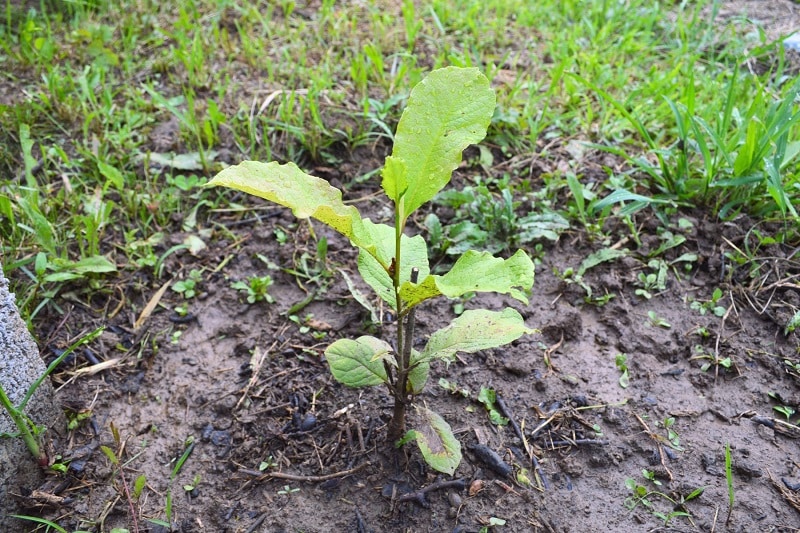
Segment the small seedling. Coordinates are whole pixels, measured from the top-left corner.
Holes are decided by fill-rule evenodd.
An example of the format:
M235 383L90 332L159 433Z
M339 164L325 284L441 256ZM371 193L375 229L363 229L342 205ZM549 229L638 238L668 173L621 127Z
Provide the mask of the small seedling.
M192 269L189 274L188 278L174 283L171 287L173 291L183 295L185 299L192 299L197 293L198 286L202 279L202 274L200 270Z
M406 412L428 381L430 366L435 359L453 361L457 352L470 353L501 346L535 330L528 328L517 310L466 310L446 327L432 333L421 352L414 349L416 307L437 295L455 299L470 292L493 292L507 294L525 304L534 278L534 264L521 249L506 259L494 258L489 252L466 251L445 275L431 274L427 244L421 236L406 236L407 220L419 207L428 202L450 181L453 170L459 165L464 148L483 139L495 108L495 96L488 79L475 68L449 67L433 71L412 90L394 136L394 147L382 171L382 188L394 205L394 225L378 224L362 217L355 206L343 203L341 192L324 180L307 174L294 164L247 162L222 170L208 185L225 186L256 195L292 209L298 218L314 218L344 235L358 250L357 268L365 281L392 310L396 320L396 338L394 344L372 336L337 340L324 351L335 379L350 387L385 385L394 400L393 414L388 426L388 441L394 443L415 440L426 462L434 469L452 475L461 460L461 445L442 417L426 407L416 406L417 428L406 432Z
M705 360L701 365L701 370L704 372L708 371L712 366L718 367L722 367L729 370L732 367L733 363L730 357L726 357L722 358L718 356L708 353L702 345L695 345L694 351L697 353L688 360Z
M704 301L695 300L690 303L690 308L697 311L702 315L705 315L710 312L716 316L721 317L725 315L727 309L723 306L717 304L724 294L720 288L716 288L713 292L710 300Z
M195 490L199 484L200 482L200 476L201 475L197 474L190 483L183 485L183 487L184 491L189 492L189 493Z
M615 360L615 364L617 368L621 371L621 375L619 378L619 384L623 389L628 387L630 382L627 364L627 354L621 353L616 355Z
M734 506L735 498L732 470L732 460L730 444L726 442L725 449L725 469L726 481L728 492L729 507L726 524L730 523Z
M246 292L247 296L247 302L251 304L261 301L265 301L268 303L275 303L274 299L268 292L268 288L274 283L270 276L266 275L261 277L255 276L249 277L246 282L242 281L238 281L231 284L232 288L238 291Z
M492 516L485 520L485 525L483 525L479 531L481 533L489 533L490 530L496 528L494 527L502 526L506 525L506 520Z
M280 495L290 495L294 493L298 492L301 490L298 488L292 488L288 485L286 485L281 489L276 492Z
M272 455L269 455L265 461L261 461L259 464L258 470L261 472L268 470L268 469L276 467L277 465Z
M665 526L673 519L679 517L685 517L691 521L691 516L686 507L688 502L697 498L703 494L705 487L694 488L687 496L680 494L675 497L671 497L658 489L662 484L656 477L653 471L645 469L642 472L643 477L655 486L657 490L652 490L646 486L638 483L632 478L626 479L625 485L633 494L624 501L625 507L631 511L640 505L644 507L654 516L663 521ZM671 505L672 510L664 513L656 508L656 499L664 500Z
M478 401L483 404L489 416L490 421L495 425L503 426L508 424L509 420L502 416L496 405L496 393L494 389L483 387L481 387L478 397Z
M467 389L461 387L454 382L450 382L450 381L444 378L440 378L438 382L439 386L443 388L449 392L454 395L460 395L465 398L469 398L471 392Z
M648 300L651 299L654 293L660 292L666 289L666 278L668 270L668 266L663 260L654 259L649 262L648 267L654 271L649 273L639 272L635 284L641 288L635 289L635 294L643 297Z
M659 317L656 312L652 310L648 312L649 325L656 327L662 327L668 329L672 327L670 323L663 318Z
M785 416L788 421L796 413L795 409L789 406L780 405L778 406L773 406L773 410Z
M675 417L666 417L661 424L667 431L667 439L670 446L674 449L678 451L683 451L683 449L680 445L680 439L678 434L673 427L675 423Z

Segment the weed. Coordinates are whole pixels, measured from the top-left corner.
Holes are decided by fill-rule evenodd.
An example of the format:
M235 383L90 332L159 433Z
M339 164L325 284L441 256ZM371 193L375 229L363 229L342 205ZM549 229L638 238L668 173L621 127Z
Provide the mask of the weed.
M523 216L517 215L518 203L513 200L510 182L508 174L495 184L499 190L499 195L492 194L487 183L478 180L475 186L468 186L460 190L449 190L439 193L434 199L434 203L455 209L453 220L444 227L436 214L430 213L425 220L432 252L445 253L451 255L459 255L471 249L485 250L494 253L506 251L540 239L555 241L560 233L569 227L568 221L558 214L553 212L537 214L533 213Z
M726 308L718 304L723 295L721 288L716 288L713 292L710 300L706 301L692 300L690 304L690 308L697 311L702 315L705 315L710 312L718 317L724 316L726 312Z
M503 426L507 425L509 421L508 419L502 416L496 404L496 393L494 389L485 387L481 387L480 391L477 398L480 403L483 404L488 414L490 420L494 425Z
M679 436L677 432L674 428L675 421L674 417L666 417L660 424L663 428L667 430L667 441L670 446L674 449L678 451L683 451L683 449L680 445L680 440ZM656 425L659 425L657 421Z
M287 495L287 496L300 491L300 489L298 488L292 488L288 485L285 485L283 488L277 491L277 494L282 495Z
M623 353L615 355L615 363L616 367L620 370L621 374L618 380L619 385L624 389L629 386L630 382L627 364L627 359L628 355Z
M385 384L394 398L394 411L388 427L389 442L416 441L427 463L435 469L452 475L461 460L460 444L443 418L426 407L416 408L422 427L405 433L407 408L424 388L433 359L452 360L457 352L473 352L506 344L533 330L526 327L520 314L511 308L500 312L470 309L431 336L421 353L413 349L416 305L441 294L454 299L468 292L487 291L505 293L523 302L533 282L533 263L522 250L505 260L471 250L462 255L446 275L430 274L426 242L420 236L409 237L403 232L410 215L437 194L448 183L465 147L483 138L496 101L487 79L475 69L450 67L434 71L413 89L398 126L392 155L387 157L381 186L394 204L395 227L364 220L355 207L343 204L340 192L323 180L310 176L292 164L246 162L222 171L208 185L223 185L245 191L292 208L298 218L313 217L345 235L359 251L358 266L362 277L396 313L396 348L383 340L369 336L335 341L324 351L334 377L348 386L359 387Z
M655 327L661 327L667 329L672 327L670 323L663 318L658 316L656 312L651 310L652 311L648 311L648 325Z
M721 367L727 370L732 369L733 363L730 357L720 357L717 355L710 353L701 345L695 345L694 350L695 354L688 360L699 360L704 362L701 365L701 371L706 372L713 366L717 368Z
M275 303L274 299L268 292L269 287L272 285L273 281L270 276L266 275L261 277L257 276L248 277L247 281L236 281L230 285L234 289L246 293L248 303L253 304L260 301L265 301L268 303Z
M702 495L705 488L701 487L694 489L686 495L680 494L671 497L661 490L662 483L656 477L653 471L643 469L642 477L657 488L654 490L644 485L638 484L634 478L626 478L625 485L633 495L625 499L624 506L631 511L641 505L655 517L663 521L665 528L674 518L685 517L691 522L691 515L688 511L686 504ZM664 500L673 508L669 511L662 511L657 506L657 500Z
M197 294L199 289L199 285L202 280L202 272L197 269L191 269L191 270L187 278L174 283L171 288L175 292L179 293L186 299L193 299Z
M734 507L735 499L735 491L733 483L732 466L732 460L730 444L726 442L725 449L725 472L728 495L728 502L729 506L726 524L730 524Z
M635 285L639 287L635 290L635 294L649 300L651 299L654 293L662 291L666 289L666 278L668 270L668 266L663 260L653 259L648 262L648 266L653 272L642 272L638 273Z

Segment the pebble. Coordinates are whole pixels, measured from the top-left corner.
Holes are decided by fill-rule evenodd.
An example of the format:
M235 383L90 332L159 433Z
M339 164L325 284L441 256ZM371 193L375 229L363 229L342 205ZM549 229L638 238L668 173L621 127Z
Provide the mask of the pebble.
M448 493L448 500L451 506L457 508L461 506L462 504L462 500L460 496L456 493L452 491Z

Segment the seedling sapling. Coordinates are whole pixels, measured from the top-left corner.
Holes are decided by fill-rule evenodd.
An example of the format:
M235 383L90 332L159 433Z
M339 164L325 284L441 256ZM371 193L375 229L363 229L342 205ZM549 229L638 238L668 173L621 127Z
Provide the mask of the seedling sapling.
M470 292L495 292L505 294L525 303L534 279L534 263L521 249L507 259L495 258L489 253L470 250L458 258L450 271L442 275L431 275L426 242L422 237L405 235L407 219L421 206L431 200L449 181L466 147L483 139L495 108L495 96L487 78L475 68L446 67L432 72L413 89L396 131L392 154L387 157L382 172L382 188L394 204L394 227L362 218L355 206L344 204L341 193L326 181L303 172L296 165L247 161L224 170L208 183L212 186L227 186L290 207L297 218L314 218L344 235L358 250L358 270L365 281L396 315L396 345L372 336L337 340L324 351L335 379L352 388L385 384L394 400L393 416L388 426L388 439L393 443L416 440L426 462L436 470L452 475L461 460L461 447L447 423L437 414L426 407L416 407L418 422L413 430L406 432L406 412L426 384L433 359L454 360L457 352L471 353L504 345L530 332L518 311L508 308L501 311L467 310L448 325L432 334L421 352L413 348L416 306L441 294L452 300Z

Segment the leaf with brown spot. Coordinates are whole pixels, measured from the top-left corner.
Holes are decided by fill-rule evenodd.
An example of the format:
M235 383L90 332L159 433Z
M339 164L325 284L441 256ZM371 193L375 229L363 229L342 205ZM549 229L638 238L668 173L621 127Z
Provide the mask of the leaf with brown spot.
M421 417L421 423L414 431L415 438L425 461L435 470L450 475L454 473L462 458L460 442L455 437L449 425L440 415L424 407L417 407L417 412Z

